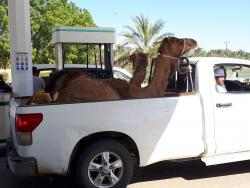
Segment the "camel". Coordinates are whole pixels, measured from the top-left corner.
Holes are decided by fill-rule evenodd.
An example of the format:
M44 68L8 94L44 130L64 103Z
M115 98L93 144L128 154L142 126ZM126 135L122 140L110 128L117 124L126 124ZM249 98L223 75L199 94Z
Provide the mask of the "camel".
M139 87L141 87L142 84L145 78L147 65L148 65L149 54L141 52L136 52L129 56L129 61L132 62L132 69L134 70L133 75L129 82L130 83L135 85ZM128 87L127 82L124 81L124 80L112 78L108 78L110 79L106 79L102 81L108 84L119 92L120 97L124 99L124 98L128 98Z
M135 53L130 56L129 61L131 61L133 64L132 69L134 70L133 75L133 76L130 81L130 83L131 83L139 87L140 87L143 82L145 78L146 73L146 69L148 65L149 54L140 52L136 53Z
M131 83L124 82L117 79L114 81L109 80L109 81L94 79L85 74L77 74L71 75L69 74L65 77L59 78L56 83L53 91L48 91L51 95L55 102L73 102L96 101L116 100L123 99L142 98L155 97L159 97L163 96L168 84L168 79L171 73L176 67L179 62L179 58L186 52L193 49L197 46L197 42L195 40L186 38L180 39L173 37L165 38L163 40L158 50L158 54L155 66L153 77L150 83L146 87L142 88ZM115 82L122 83L122 91L118 88L113 86ZM54 96L58 94L55 98Z
M55 102L73 102L92 101L115 100L129 98L128 93L129 90L128 87L129 86L127 81L120 79L113 78L103 79L97 79L93 78L88 75L81 72L72 72L67 74L61 73L62 76L57 79L55 83L51 83L51 85L54 85L53 91L47 89L46 92L53 93L58 93L58 97ZM136 53L131 56L131 61L133 62L134 70L134 75L129 83L137 85L141 88L141 83L143 82L145 75L147 61L141 64L141 61L145 61L146 54L140 53ZM82 91L86 91L84 95L81 95ZM74 93L70 92L74 90ZM63 90L63 95L61 94Z
M82 77L86 76L86 79L89 79L90 77L82 72L78 71L72 72L67 71L69 70L62 70L52 77L49 82L45 89L46 90L40 90L35 94L28 100L27 104L42 104L54 102L57 98L57 94L58 94L57 90L66 86L67 82L67 80L73 79L81 75ZM135 84L133 85L141 86L145 77L147 65L148 65L148 54L140 52L139 53L135 53L130 56L129 59L133 64L133 68L134 72L133 76L130 81L130 83ZM117 90L122 98L126 98L127 96L127 85L126 81L120 79L110 78L109 79L101 80L104 82Z
M136 87L132 85L130 85L128 93L129 93L129 98L138 98L159 97L164 96L164 94L167 88L168 83L168 79L171 74L176 68L176 67L180 60L180 57L186 52L197 47L197 42L194 40L189 38L185 38L181 39L174 37L168 37L170 38L165 37L161 43L161 44L158 50L158 54L152 79L151 80L147 87L143 88Z

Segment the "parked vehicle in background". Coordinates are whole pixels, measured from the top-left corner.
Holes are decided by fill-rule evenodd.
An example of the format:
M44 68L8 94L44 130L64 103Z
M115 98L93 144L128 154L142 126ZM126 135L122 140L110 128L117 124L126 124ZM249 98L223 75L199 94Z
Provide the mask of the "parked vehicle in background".
M129 82L132 77L132 74L130 73L125 69L124 69L117 67L113 67L113 77L116 78L122 79L127 81Z
M54 64L34 64L33 66L37 67L38 68L39 76L46 80L48 79L51 74L55 73L56 69L56 65ZM124 69L117 67L112 67L113 75L114 78L117 78L122 79L128 81L132 78L132 74L125 69ZM65 65L64 69L69 69L80 70L84 68L86 69L86 66L84 66L80 64L65 64L64 67ZM89 65L90 68L95 68L95 65Z

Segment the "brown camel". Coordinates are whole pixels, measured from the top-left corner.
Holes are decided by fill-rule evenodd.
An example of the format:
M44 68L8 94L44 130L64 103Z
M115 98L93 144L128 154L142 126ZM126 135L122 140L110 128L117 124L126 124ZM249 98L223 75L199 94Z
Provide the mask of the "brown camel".
M134 64L133 65L132 69L134 70L133 75L133 76L129 82L137 86L141 87L141 85L143 82L145 78L146 73L146 69L148 65L149 55L150 54L139 52L137 53L135 53L130 56L129 61L130 61Z
M133 75L129 83L133 84L139 87L141 87L141 85L143 82L145 78L147 65L148 65L149 54L141 52L136 52L129 56L129 61L131 61L133 66L132 67L133 71L134 69ZM120 79L110 78L102 81L108 84L113 88L118 91L121 98L124 98L122 99L128 98L128 85L126 81Z
M33 104L31 103L40 104L44 104L54 102L57 98L58 96L53 94L59 94L56 91L60 90L60 88L64 88L67 84L67 80L70 80L75 78L81 75L90 78L87 74L83 74L85 73L79 71L75 72L69 72L68 70L64 70L59 72L55 75L50 80L45 90L41 90L39 91L35 94L28 100L27 104ZM133 68L134 72L133 76L130 81L130 83L135 84L133 85L141 86L145 77L147 65L148 65L148 54L140 52L136 52L129 57L129 62L130 60L133 64ZM117 90L122 98L127 98L128 96L128 89L127 82L121 79L109 78L110 79L101 80L104 82Z
M54 94L58 94L58 98L54 100L57 102L73 102L96 101L113 100L133 98L137 98L158 97L163 96L168 84L168 79L171 72L175 68L179 61L179 58L186 52L196 47L198 43L192 39L180 39L173 37L169 38L164 38L158 50L159 54L156 62L153 77L151 81L147 87L142 88L131 83L127 83L126 81L122 81L122 92L116 87L114 87L114 82L102 80L94 79L84 74L79 74L69 75L57 80L55 90L52 92L50 91L51 96L54 96ZM121 83L119 79L115 81ZM57 84L61 82L63 84Z
M27 103L28 104L36 103L37 104L42 104L54 102L70 102L93 101L97 101L98 97L101 100L108 100L109 93L113 93L112 97L113 100L120 99L120 96L126 97L127 96L126 92L122 93L122 88L123 90L124 84L126 86L127 81L119 79L112 79L114 78L106 79L96 79L91 77L86 73L79 71L70 72L67 70L63 70L56 73L50 80L44 91L39 91L31 97ZM68 92L67 89L71 89ZM101 97L98 96L101 95Z
M138 98L157 97L164 96L164 93L167 88L168 83L168 79L172 71L174 71L176 67L179 62L179 58L186 52L197 47L197 43L195 40L186 38L182 39L179 39L174 37L170 37L168 38L164 38L158 50L158 54L155 66L153 77L151 81L148 85L148 86L144 88L140 88L133 85L129 85L129 98Z

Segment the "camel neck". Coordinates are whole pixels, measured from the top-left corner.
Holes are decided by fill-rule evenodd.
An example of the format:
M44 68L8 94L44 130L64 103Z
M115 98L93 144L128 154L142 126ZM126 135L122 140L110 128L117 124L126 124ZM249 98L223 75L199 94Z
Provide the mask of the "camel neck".
M171 73L171 69L172 65L177 63L177 60L173 59L165 58L161 56L158 56L156 62L153 77L151 81L147 86L143 88L136 86L133 84L129 85L129 98L138 98L157 97L164 96L164 93L167 87L168 81L168 79Z
M145 77L147 65L149 63L143 63L145 64L140 64L135 70L133 76L130 81L130 83L135 84L133 85L141 86L141 85L143 82Z
M165 58L162 56L158 55L156 62L154 71L152 80L151 81L148 87L151 88L155 88L157 91L162 93L163 92L167 89L168 80L171 73L171 65L178 63L176 59Z

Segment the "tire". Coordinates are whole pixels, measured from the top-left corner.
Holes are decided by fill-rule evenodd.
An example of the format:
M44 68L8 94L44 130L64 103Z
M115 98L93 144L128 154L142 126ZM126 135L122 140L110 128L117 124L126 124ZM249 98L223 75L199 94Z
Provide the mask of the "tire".
M133 159L130 155L126 147L117 141L109 139L108 140L98 141L92 144L85 149L81 154L77 163L76 170L76 174L75 174L78 185L82 188L125 188L130 181L132 177L134 168L134 163Z

